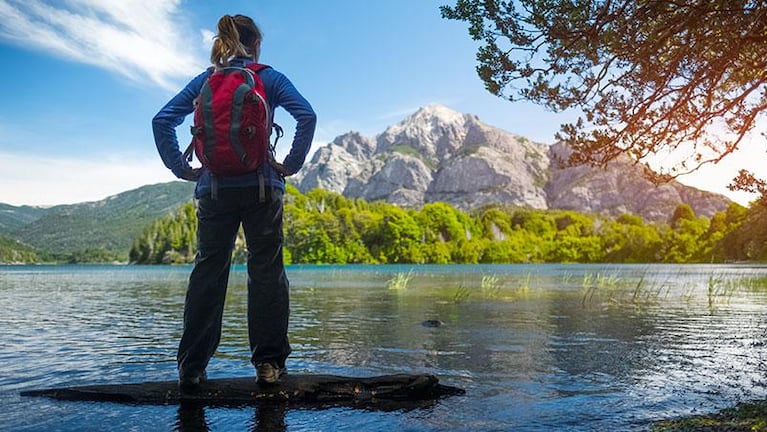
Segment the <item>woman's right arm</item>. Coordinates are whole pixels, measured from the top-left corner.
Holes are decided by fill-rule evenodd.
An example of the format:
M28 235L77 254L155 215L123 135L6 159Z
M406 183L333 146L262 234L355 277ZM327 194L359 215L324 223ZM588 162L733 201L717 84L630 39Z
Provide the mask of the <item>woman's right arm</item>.
M199 174L190 167L179 148L176 131L176 127L182 124L187 116L194 111L194 100L198 96L205 81L210 74L210 70L207 70L188 82L187 86L183 89L162 108L152 120L152 126L156 147L165 166L171 170L176 177L188 180L195 180Z

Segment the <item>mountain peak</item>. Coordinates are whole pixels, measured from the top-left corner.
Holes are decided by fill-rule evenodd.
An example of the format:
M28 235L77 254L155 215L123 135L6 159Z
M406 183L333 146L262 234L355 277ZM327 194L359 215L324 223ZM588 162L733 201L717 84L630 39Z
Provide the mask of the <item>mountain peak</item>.
M429 103L419 108L416 112L435 113L447 113L453 115L463 115L463 114L445 105L438 103Z
M465 115L440 104L428 104L396 124L387 128L384 132L377 137L377 152L386 152L397 146L405 146L409 147L419 154L426 160L434 161L445 158L461 146L466 135L466 120Z
M430 123L435 120L439 120L443 123L454 123L463 122L464 118L464 114L454 110L444 105L436 103L431 103L420 108L414 113L403 120L403 123L415 122L421 122L426 121Z

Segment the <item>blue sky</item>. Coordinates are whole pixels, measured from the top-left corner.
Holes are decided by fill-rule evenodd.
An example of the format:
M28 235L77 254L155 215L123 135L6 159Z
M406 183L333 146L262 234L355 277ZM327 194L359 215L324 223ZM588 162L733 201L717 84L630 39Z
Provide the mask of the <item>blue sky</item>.
M150 125L151 117L190 79L207 66L209 50L219 16L240 13L253 17L264 33L261 60L286 74L312 104L319 116L313 149L323 145L337 136L351 130L374 136L424 105L438 102L458 111L475 114L485 122L539 142L550 143L561 122L574 118L573 113L553 114L531 104L509 102L488 94L475 73L477 43L469 38L465 24L441 19L438 7L449 0L296 0L290 1L122 0L0 0L0 63L5 83L0 112L0 202L16 205L49 205L93 201L146 184L175 180L157 156ZM759 171L764 161L764 142L746 148L728 164L681 179L685 183L722 193L740 165ZM277 120L284 126L292 126L292 119L283 111L278 111ZM188 142L188 130L184 125L178 131L181 144ZM281 140L278 152L285 155L290 138ZM745 204L749 196L728 194Z

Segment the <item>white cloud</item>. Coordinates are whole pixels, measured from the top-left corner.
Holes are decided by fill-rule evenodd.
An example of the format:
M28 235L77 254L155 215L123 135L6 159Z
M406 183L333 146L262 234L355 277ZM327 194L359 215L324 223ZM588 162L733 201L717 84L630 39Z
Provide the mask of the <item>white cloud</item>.
M33 47L73 61L94 65L119 74L135 81L147 79L157 85L167 89L175 89L179 83L174 81L188 78L191 70L201 69L205 63L191 52L187 35L181 30L183 21L178 10L180 0L71 0L54 2L39 0L0 0L0 37L24 47Z
M0 202L15 205L37 205L44 206L102 200L109 196L145 185L177 180L164 166L158 157L147 161L116 156L107 160L81 160L62 158L46 158L38 156L4 153L0 152L0 164L3 168L3 185L0 189Z

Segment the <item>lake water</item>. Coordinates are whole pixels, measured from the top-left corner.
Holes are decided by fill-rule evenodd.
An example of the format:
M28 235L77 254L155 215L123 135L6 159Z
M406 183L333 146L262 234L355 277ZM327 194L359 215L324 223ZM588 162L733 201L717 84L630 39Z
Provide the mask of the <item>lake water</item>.
M291 340L294 351L287 367L294 372L367 376L397 373L427 373L437 375L442 383L466 389L465 395L449 397L425 408L392 411L335 407L321 409L273 407L207 408L191 412L174 406L140 406L109 403L73 402L19 396L20 391L63 386L176 379L175 351L180 332L184 293L190 266L0 266L0 429L14 431L167 430L348 431L541 431L648 430L654 420L711 412L742 401L767 397L767 267L742 265L510 265L496 266L291 266ZM254 374L248 361L244 269L236 266L230 283L221 345L208 370L210 378L239 377ZM424 320L440 320L445 324L435 328L422 325Z

